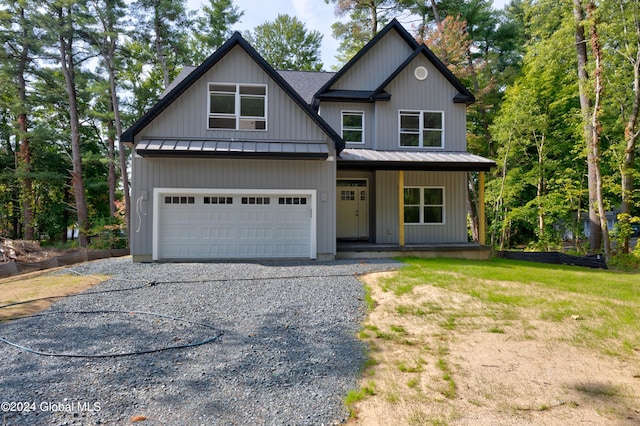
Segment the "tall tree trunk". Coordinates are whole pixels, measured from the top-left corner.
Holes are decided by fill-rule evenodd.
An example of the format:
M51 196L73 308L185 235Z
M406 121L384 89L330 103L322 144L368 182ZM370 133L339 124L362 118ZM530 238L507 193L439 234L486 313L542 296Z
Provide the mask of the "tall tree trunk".
M31 149L28 134L28 121L26 109L27 101L27 90L25 78L26 69L29 59L29 49L27 41L28 36L28 25L26 21L24 8L20 8L20 22L22 34L22 47L18 64L17 76L18 82L18 91L20 103L20 111L18 115L18 122L20 146L19 155L19 168L21 177L22 194L21 198L22 204L23 226L24 234L23 238L27 240L34 240L35 236L33 220L33 189L31 177Z
M161 66L163 78L164 87L165 89L169 86L170 82L170 78L169 71L165 55L164 56L162 41L163 43L159 11L156 5L154 12L154 22L155 40L154 42L156 51L157 59Z
M64 75L69 104L69 111L71 138L72 156L72 180L75 199L77 219L79 230L79 245L82 247L87 247L89 240L87 233L88 223L88 215L83 178L80 145L80 131L76 89L74 64L73 45L73 35L69 34L63 35L58 36L60 57L62 69ZM70 18L71 11L65 16L63 9L58 8L58 17L60 21L60 28L64 28L64 21Z
M620 220L621 224L628 224L631 214L631 210L633 203L634 180L635 158L635 152L640 130L638 128L638 118L640 110L640 19L636 16L634 20L635 40L635 44L634 48L636 52L635 58L629 58L633 67L633 100L630 114L626 120L624 134L625 145L624 156L621 168L621 215ZM628 234L624 239L623 246L624 253L630 252L630 238ZM625 12L621 1L620 5L623 17ZM627 50L631 51L628 46Z
M539 143L536 142L538 154L538 170L537 193L536 195L538 207L538 238L539 242L544 242L546 247L545 234L545 219L544 208L542 198L545 192L544 183L544 153L545 137L543 134Z
M439 25L441 22L441 20L437 5L437 1L435 0L431 0L431 4L434 17L434 18L436 25Z
M107 129L108 137L107 135L108 149L108 176L109 198L110 216L116 216L116 184L117 178L116 178L115 155L115 137L114 120L108 118L107 123ZM109 100L109 106L110 112L113 112L113 105L111 97Z
M600 165L600 138L601 128L600 124L601 104L602 96L604 91L602 53L599 37L598 28L598 22L596 16L596 6L594 2L590 1L587 6L587 12L591 22L590 30L589 32L590 36L591 48L595 63L594 74L594 102L591 120L592 142L591 150L593 154L596 182L596 196L597 208L603 240L605 258L608 262L611 256L611 247L607 222L606 211L604 205L601 170Z
M588 174L587 174L589 198L589 229L590 253L597 253L600 249L602 242L602 230L597 210L598 199L597 192L597 177L596 168L598 159L594 155L597 151L592 150L594 143L593 139L592 118L592 106L587 93L588 77L587 68L588 60L584 26L584 15L581 0L573 0L573 11L576 28L575 32L575 36L578 65L578 77L580 104L582 113L583 131L587 149L587 162Z
M119 166L123 189L123 197L125 205L125 216L127 231L130 229L130 200L129 183L127 165L127 153L126 148L120 140L122 132L122 124L120 115L119 102L117 91L115 59L118 35L115 9L117 4L112 0L106 0L107 11L102 22L106 34L103 39L102 54L108 73L109 81L110 101L114 118L113 122L115 126L115 134L118 141L119 161Z

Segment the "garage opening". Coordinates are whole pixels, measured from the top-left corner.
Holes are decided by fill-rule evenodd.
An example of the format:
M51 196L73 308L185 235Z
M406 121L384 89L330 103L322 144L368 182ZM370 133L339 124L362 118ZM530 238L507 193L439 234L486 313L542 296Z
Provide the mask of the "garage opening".
M154 191L154 207L153 260L257 259L316 258L316 190L198 189L155 189Z

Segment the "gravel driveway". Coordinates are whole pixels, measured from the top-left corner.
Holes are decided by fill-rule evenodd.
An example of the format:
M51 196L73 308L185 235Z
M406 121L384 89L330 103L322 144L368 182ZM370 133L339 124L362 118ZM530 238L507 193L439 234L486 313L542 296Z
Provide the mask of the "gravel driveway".
M343 423L348 415L341 400L356 384L358 370L364 359L364 346L354 337L365 314L364 292L356 274L393 269L399 265L390 260L344 261L325 263L289 263L135 264L128 257L92 262L70 268L78 274L109 274L113 278L79 295L62 299L41 315L0 324L0 337L33 350L84 357L40 356L0 342L0 425L128 425L243 425L325 425ZM109 357L87 357L83 355L114 355L160 349L173 346L185 347L137 355Z

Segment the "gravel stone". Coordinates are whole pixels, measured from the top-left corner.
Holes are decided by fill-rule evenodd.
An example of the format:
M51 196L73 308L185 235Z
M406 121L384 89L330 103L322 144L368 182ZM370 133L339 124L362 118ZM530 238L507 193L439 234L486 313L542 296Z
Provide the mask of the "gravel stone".
M0 425L250 425L331 425L344 423L348 415L342 401L349 390L356 388L358 372L365 359L364 346L355 336L366 313L363 285L356 279L359 274L396 268L401 265L391 260L316 262L211 263L132 263L131 258L114 258L80 264L63 271L86 275L105 274L112 278L80 294L60 300L39 315L0 324L0 337L18 345L46 353L74 355L65 357L38 355L0 341ZM157 352L124 356L116 355L157 350Z

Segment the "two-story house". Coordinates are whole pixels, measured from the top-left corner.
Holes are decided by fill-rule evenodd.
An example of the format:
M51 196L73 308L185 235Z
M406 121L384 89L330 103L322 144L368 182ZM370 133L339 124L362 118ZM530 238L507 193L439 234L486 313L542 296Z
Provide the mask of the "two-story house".
M493 161L466 152L466 107L475 98L426 46L418 44L395 19L337 73L275 71L237 32L199 67L185 69L155 106L122 135L122 140L133 147L132 178L131 252L135 261L284 258L333 259L340 249L360 257L363 249L383 255L421 251L465 255L488 252L467 242L467 172L490 170ZM338 241L353 243L339 247Z

